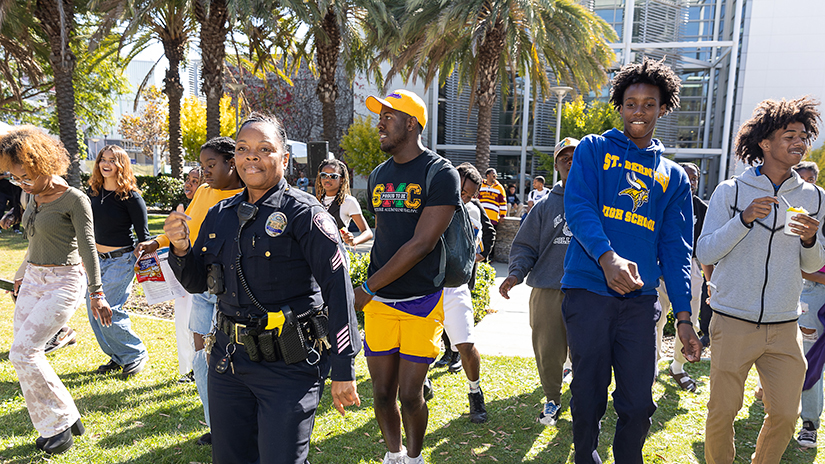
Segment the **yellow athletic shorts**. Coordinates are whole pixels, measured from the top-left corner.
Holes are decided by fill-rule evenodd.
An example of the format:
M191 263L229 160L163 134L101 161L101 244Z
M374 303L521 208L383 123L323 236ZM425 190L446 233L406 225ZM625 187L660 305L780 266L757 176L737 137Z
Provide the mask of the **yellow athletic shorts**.
M379 356L399 353L401 358L414 362L429 364L433 362L440 352L440 339L442 334L444 317L443 304L443 291L439 291L417 299L398 302L381 302L372 300L364 307L365 325L365 338L364 342L365 356Z

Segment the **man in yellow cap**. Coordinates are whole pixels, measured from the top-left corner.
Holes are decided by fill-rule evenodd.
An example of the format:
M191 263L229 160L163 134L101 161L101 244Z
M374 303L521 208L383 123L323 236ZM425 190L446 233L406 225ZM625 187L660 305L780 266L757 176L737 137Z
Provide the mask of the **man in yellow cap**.
M368 207L376 215L376 229L367 280L355 292L355 309L365 311L365 352L374 388L374 411L388 449L383 462L387 464L424 463L421 453L429 413L422 393L428 368L440 352L439 342L443 328L443 282L433 280L438 275L442 245L440 239L461 202L458 171L422 144L421 134L427 122L427 108L420 96L405 90L395 90L383 99L373 96L367 98L366 107L379 115L378 128L381 150L392 156L371 173L367 185L372 199ZM402 413L407 445L405 449L401 441ZM430 182L426 182L430 169L438 169ZM395 398L401 399L400 411Z

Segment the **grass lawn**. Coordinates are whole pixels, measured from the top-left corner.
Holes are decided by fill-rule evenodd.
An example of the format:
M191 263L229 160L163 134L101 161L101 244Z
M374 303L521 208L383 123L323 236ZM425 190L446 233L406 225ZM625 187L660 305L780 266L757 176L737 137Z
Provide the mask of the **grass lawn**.
M133 325L150 352L150 364L145 372L125 382L115 375L99 376L92 372L107 360L95 342L84 307L77 311L69 324L78 332L79 343L49 356L50 362L70 390L82 414L87 434L75 440L75 446L68 453L49 458L33 446L38 434L32 427L14 370L7 358L12 338L13 305L9 296L0 296L0 463L50 462L55 463L211 463L210 449L196 446L194 441L206 431L194 384L179 385L173 324L148 317L133 317ZM562 414L558 427L543 427L535 421L543 398L534 363L531 359L484 356L482 362L482 380L491 420L483 425L469 424L466 377L439 369L430 373L435 386L435 398L429 402L430 417L424 457L431 463L572 463L572 436L568 385L564 385ZM661 374L653 389L658 406L644 450L646 463L703 463L704 420L708 396L708 361L688 368L699 384L698 395L680 391L666 374L667 363L660 363ZM357 359L358 389L363 406L350 409L343 419L331 406L328 388L319 409L309 459L314 464L380 463L385 450L372 410L372 389L363 355ZM764 414L762 403L754 400L752 390L756 382L754 370L747 384L745 403L736 420L738 463L749 462ZM24 252L25 240L4 232L0 236L0 277L11 278ZM600 453L605 462L612 462L611 445L616 419L610 403L603 422ZM825 462L825 453L800 449L793 440L783 458L782 463Z

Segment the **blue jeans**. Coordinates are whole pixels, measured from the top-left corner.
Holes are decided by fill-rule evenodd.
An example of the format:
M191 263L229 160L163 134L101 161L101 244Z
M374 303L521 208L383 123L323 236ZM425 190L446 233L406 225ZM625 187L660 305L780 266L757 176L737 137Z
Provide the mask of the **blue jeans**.
M192 306L190 315L189 326L190 330L201 335L206 335L211 331L213 317L215 316L217 296L206 292L192 295ZM206 358L206 354L204 350L196 350L193 362L193 372L198 393L204 407L204 414L207 425L211 428L211 423L209 410L208 389L208 367Z
M800 327L816 330L817 337L822 337L825 331L822 324L818 319L817 314L819 310L825 303L825 285L804 279L802 293L800 299L803 312L798 321ZM803 421L811 421L817 430L820 424L820 419L823 409L823 381L821 377L812 388L802 391L800 416ZM816 341L803 340L803 348L806 355Z
M656 295L647 295L631 298L621 298L596 294L583 289L566 289L562 306L574 375L571 385L572 398L570 404L573 421L573 436L576 464L598 464L602 462L597 450L600 422L606 410L608 388L611 382L611 370L615 377L616 388L613 394L613 404L618 416L613 444L615 463L643 463L642 450L656 406L651 395L656 367L656 324L661 314Z
M134 275L135 256L130 252L116 258L100 259L100 268L103 291L112 311L112 326L104 327L93 315L88 294L86 296L88 318L101 350L115 362L122 366L148 357L147 349L132 328L128 314L122 309L130 294Z

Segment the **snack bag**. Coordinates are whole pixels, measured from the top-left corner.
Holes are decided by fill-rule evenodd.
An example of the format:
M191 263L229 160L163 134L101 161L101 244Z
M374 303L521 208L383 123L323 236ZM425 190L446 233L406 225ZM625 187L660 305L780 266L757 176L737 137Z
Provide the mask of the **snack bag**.
M138 282L152 281L161 282L165 281L160 265L159 259L156 252L143 254L138 260L135 265L135 272Z

